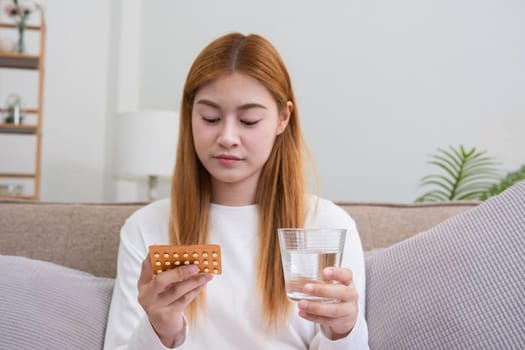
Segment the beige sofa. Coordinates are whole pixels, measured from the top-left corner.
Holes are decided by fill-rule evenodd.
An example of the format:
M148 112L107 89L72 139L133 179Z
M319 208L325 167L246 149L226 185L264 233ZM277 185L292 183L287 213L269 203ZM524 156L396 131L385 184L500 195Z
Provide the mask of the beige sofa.
M363 203L339 203L356 221L366 253L366 313L370 349L525 349L525 296L524 260L525 242L525 183L521 183L501 195L481 204L476 202L456 202L429 204ZM115 273L120 228L126 218L145 203L109 204L84 204L0 201L0 290L0 342L7 349L101 349Z

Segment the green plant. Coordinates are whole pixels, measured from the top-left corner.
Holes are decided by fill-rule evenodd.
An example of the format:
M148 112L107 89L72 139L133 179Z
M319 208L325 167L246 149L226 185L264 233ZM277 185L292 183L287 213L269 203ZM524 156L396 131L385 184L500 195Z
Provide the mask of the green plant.
M451 146L449 146L448 150L439 148L436 154L431 155L428 163L438 167L441 171L441 174L434 174L423 177L420 182L420 187L432 186L433 189L416 199L416 202L458 200L481 200L482 196L494 185L501 175L497 168L498 162L493 158L487 155L485 151L479 151L474 148L467 150L461 145L458 149Z
M484 201L485 200L502 192L516 183L520 181L525 180L525 164L521 168L515 171L507 173L507 175L502 178L499 183L497 183L492 186L484 193L480 196L480 200Z

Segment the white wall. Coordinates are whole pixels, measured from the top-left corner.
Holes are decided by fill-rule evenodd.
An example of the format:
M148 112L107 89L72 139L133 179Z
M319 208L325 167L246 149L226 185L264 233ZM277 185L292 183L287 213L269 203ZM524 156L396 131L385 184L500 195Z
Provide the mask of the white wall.
M271 40L281 53L291 73L299 103L304 132L319 169L322 195L335 200L388 200L411 201L416 197L419 178L432 170L425 165L427 155L440 147L462 144L486 149L503 162L503 168L513 170L524 163L525 132L525 37L525 3L519 0L439 1L422 0L380 1L285 1L271 0L261 3L234 0L193 2L163 0L77 1L45 0L48 26L44 115L42 201L87 201L140 200L145 198L145 188L115 182L112 173L111 149L114 115L128 108L178 109L182 86L191 63L202 47L217 36L230 31L257 32ZM0 163L16 159L18 150L0 153ZM14 82L12 78L0 74L0 89ZM169 194L167 185L161 194Z
M435 152L436 148L462 144L487 150L503 162L503 167L513 170L525 162L525 98L525 20L525 4L521 1L474 0L448 1L412 0L390 1L267 1L256 4L240 0L206 1L198 6L191 2L159 0L144 6L141 70L141 106L156 108L178 108L183 83L191 62L203 46L221 34L231 31L260 33L272 41L281 53L291 73L295 87L306 137L319 169L322 195L335 200L388 200L413 201L419 193L417 189L419 179L433 170L425 165L428 154Z
M48 27L47 39L43 134L42 163L42 187L41 199L53 201L102 201L104 197L107 105L108 101L108 73L111 3L103 0L89 1L71 1L47 0L45 4Z

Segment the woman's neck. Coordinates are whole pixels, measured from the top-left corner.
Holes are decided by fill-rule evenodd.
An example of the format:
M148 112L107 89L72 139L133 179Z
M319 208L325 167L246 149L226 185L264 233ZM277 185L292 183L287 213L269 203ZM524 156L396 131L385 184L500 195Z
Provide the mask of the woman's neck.
M254 184L248 182L232 184L225 183L223 182L219 183L212 181L212 197L211 199L212 203L228 206L243 206L256 204L256 183Z

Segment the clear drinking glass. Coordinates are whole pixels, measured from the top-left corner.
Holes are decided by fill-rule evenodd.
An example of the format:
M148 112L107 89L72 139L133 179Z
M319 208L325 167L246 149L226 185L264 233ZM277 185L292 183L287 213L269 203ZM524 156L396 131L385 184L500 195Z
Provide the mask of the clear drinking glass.
M327 267L340 267L343 253L347 230L334 228L317 228L313 229L303 228L280 228L278 231L287 295L290 301L308 300L324 302L335 302L336 300L332 298L326 298L311 296L303 293L303 288L306 283L338 283L335 281L324 280L322 277L322 270Z

